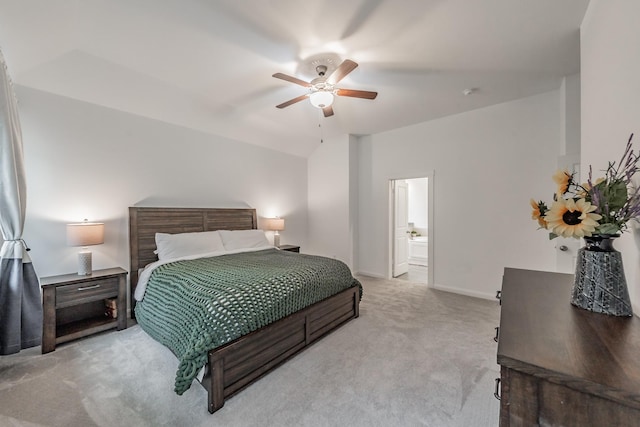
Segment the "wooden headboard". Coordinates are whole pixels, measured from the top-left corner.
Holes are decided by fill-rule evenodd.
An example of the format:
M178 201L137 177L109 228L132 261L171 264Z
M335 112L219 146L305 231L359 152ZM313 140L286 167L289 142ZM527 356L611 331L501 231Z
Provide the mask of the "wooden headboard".
M130 254L131 312L133 318L133 309L135 302L133 296L138 279L138 270L157 260L155 238L157 232L170 234L222 230L236 230L257 229L257 218L255 209L249 208L187 208L155 207L129 207L129 236Z

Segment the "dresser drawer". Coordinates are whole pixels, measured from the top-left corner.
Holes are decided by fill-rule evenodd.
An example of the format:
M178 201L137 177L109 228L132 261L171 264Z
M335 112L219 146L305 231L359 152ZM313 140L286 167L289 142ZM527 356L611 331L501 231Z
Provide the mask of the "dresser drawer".
M117 277L103 280L93 280L93 281L61 286L56 287L56 308L60 308L112 297L118 296L118 290L119 282Z

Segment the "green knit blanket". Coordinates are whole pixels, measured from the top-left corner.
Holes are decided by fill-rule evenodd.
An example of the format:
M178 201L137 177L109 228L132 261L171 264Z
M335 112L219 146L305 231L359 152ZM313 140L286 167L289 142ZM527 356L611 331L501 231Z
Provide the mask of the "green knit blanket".
M172 262L160 266L151 274L143 300L136 304L135 311L137 321L148 334L171 350L180 360L175 382L175 392L180 395L189 388L194 378L207 361L207 351L213 349L276 321L352 286L361 286L344 263L338 260L271 249L267 250Z

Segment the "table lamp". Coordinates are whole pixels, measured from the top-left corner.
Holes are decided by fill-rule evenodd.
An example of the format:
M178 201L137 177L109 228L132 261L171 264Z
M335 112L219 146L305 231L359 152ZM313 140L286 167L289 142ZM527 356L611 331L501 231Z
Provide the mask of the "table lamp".
M82 247L78 255L78 275L90 275L92 272L92 254L87 247L93 245L104 244L104 223L91 223L86 220L81 223L77 223L67 224L67 246L80 246Z
M274 236L274 246L279 248L280 244L280 236L279 231L283 231L285 229L284 224L284 218L268 218L266 222L266 229L268 230L275 231Z

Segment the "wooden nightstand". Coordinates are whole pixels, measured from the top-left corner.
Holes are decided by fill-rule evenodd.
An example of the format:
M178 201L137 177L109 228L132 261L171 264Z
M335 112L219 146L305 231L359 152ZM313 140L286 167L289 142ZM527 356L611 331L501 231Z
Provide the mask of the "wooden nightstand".
M300 246L292 245L281 245L279 248L280 250L294 252L299 253L300 251Z
M120 267L93 271L91 275L81 276L77 274L70 274L40 278L40 282L43 292L43 324L42 353L53 352L58 344L113 328L120 330L127 328L126 319L127 304L126 299L126 280L127 272ZM115 299L115 308L118 314L115 318L107 315L107 300Z

